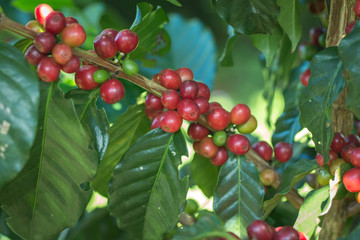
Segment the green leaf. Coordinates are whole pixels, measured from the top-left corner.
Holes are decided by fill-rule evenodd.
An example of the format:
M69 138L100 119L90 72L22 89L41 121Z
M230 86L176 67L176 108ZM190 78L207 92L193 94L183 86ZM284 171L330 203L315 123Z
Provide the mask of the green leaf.
M28 159L30 149L35 139L38 117L37 119L39 99L38 78L25 60L23 55L16 48L4 43L0 43L0 99L0 189L17 175L25 165Z
M100 163L97 174L91 185L94 189L103 195L107 197L107 190L110 179L115 167L124 154L135 141L146 133L150 130L150 125L148 120L145 114L144 108L144 104L143 104L130 107L126 113L119 117L112 127L109 129L109 133L110 139L104 157Z
M282 33L280 29L279 28L275 28L273 33L272 35L266 34L254 34L250 35L250 38L254 46L258 49L264 54L266 61L266 67L269 67L272 61L274 56L278 49L280 45L280 41L282 37Z
M234 32L234 29L230 26L228 26L228 33L229 35L225 45L225 47L219 59L221 66L232 66L233 64L233 59L232 52L235 41L237 36Z
M181 3L176 0L166 0L169 2L179 7L183 6L182 5Z
M116 167L110 182L108 191L109 195L109 210L111 214L117 218L117 223L120 228L132 233L135 237L140 239L155 240L162 239L164 233L174 227L178 220L178 215L182 212L185 203L188 186L188 178L181 179L180 181L178 167L181 162L181 156L187 155L186 143L180 130L174 134L166 133L160 129L154 129L137 140L133 146L126 152Z
M309 85L301 91L299 99L300 118L300 122L302 126L307 128L312 134L312 138L315 144L315 148L317 152L324 156L324 163L329 162L329 155L328 150L333 137L333 133L331 127L331 109L332 105L340 93L344 89L345 83L343 75L343 65L338 55L338 51L337 47L331 47L323 50L314 56L311 62L311 75L309 81Z
M345 237L342 237L338 239L340 240L358 240L360 233L360 226L357 226L352 232Z
M299 0L277 0L277 4L280 8L280 12L278 17L277 19L280 25L285 32L289 37L291 41L292 45L292 50L293 52L296 48L299 42L301 37L302 29L300 18L302 7Z
M212 195L213 197L215 187L217 182L218 174L218 168L211 163L209 159L196 154L191 162L191 176L194 182L209 199Z
M349 72L350 79L347 80L348 90L346 102L346 107L360 120L360 104L359 100L360 84L360 62L359 64L360 58L359 56L360 52L360 26L358 22L354 28L352 32L346 35L342 40L339 47L339 54L346 70Z
M283 196L284 197L295 185L295 184L308 174L315 169L319 167L315 161L306 159L301 159L294 164L288 166L284 171L282 177L281 182L277 190L277 192L273 198L265 201L264 204L264 215L267 217L276 206Z
M272 34L277 25L276 18L279 10L276 4L276 0L260 1L262 0L236 0L238 1L230 0L212 0L212 4L221 18L230 25L234 27L236 33L248 35L260 33L267 34Z
M34 0L30 1L26 0L14 0L13 2L12 0L12 5L23 11L28 11L33 12L37 5L38 6L40 4L45 3L49 4L54 10L58 10L61 8L65 7L69 7L74 6L74 4L72 0Z
M262 218L262 209L264 193L264 187L260 180L258 171L252 162L248 162L244 156L236 155L231 155L225 164L220 169L218 181L214 197L214 211L225 223L226 229L235 233L242 238L247 236L246 228L253 220Z
M1 236L1 234L7 236L9 239L14 240L21 240L21 238L17 235L8 227L6 223L6 219L8 216L0 207L0 239L2 239Z
M309 239L313 234L320 221L318 218L322 212L322 208L323 204L329 197L329 186L327 186L313 191L308 194L300 208L298 217L294 225L294 228L299 231L300 231Z
M33 40L25 38L18 40L13 46L17 48L17 49L23 53L25 52L25 51L29 46L29 45L33 43Z
M83 212L91 196L91 192L85 188L95 175L98 162L96 151L89 149L90 139L78 118L72 102L65 99L62 92L54 83L50 84L41 82L41 92L38 129L35 141L30 153L30 159L18 176L8 185L1 192L0 202L2 207L10 216L7 220L9 227L17 234L25 239L53 239L65 228L76 223Z

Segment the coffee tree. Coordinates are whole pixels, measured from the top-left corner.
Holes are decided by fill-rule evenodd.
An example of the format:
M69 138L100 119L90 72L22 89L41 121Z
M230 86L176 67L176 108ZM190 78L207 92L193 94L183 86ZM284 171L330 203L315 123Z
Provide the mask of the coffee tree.
M356 22L360 12L360 1L288 0L257 1L253 0L211 0L212 9L229 25L229 37L219 62L222 66L231 65L234 41L240 35L246 35L261 53L266 85L265 93L270 117L275 91L281 89L285 102L284 111L276 122L270 144L251 135L259 123L247 104L238 103L228 109L212 100L209 86L195 75L190 62L174 70L159 63L171 46L171 39L164 26L169 20L164 10L145 2L138 3L136 17L132 25L122 29L108 28L96 33L66 11L60 11L63 2L54 1L52 6L35 2L14 1L15 6L23 4L34 11L34 19L23 25L10 19L1 8L0 31L13 33L19 39L11 44L6 41L0 43L0 199L1 213L0 238L23 239L231 239L279 240L284 239L356 239L359 233L360 191L360 109L359 101L360 71L360 26ZM213 208L205 210L193 199L187 198L190 186L196 186L208 198L213 199ZM322 24L323 28L313 27L309 34L302 32L301 11L310 11ZM107 107L120 102L129 105L125 113L116 116ZM106 206L94 203L94 193L106 200ZM181 8L177 0L168 1ZM159 64L162 69L148 71Z

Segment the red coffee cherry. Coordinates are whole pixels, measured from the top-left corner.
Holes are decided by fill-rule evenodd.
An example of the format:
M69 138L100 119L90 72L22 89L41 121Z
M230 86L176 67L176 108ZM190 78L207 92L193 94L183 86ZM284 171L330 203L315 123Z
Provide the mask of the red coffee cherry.
M189 121L195 121L199 118L200 114L200 110L197 104L193 101L189 99L184 99L180 101L177 106L177 110L181 117L186 120Z
M179 75L174 70L170 69L165 69L160 73L158 74L160 75L159 82L162 83L160 84L166 88L171 89L178 90L181 84L181 79Z
M348 34L353 30L355 23L356 25L357 20L355 20L347 24L345 31L347 35Z
M138 36L136 33L128 29L124 29L119 32L118 33L115 38L115 42L119 51L123 53L129 53L133 51L137 46L139 41Z
M327 165L331 166L330 165L333 160L338 158L338 154L332 150L329 150L330 159L327 164ZM318 164L318 165L322 167L324 163L324 159L322 155L319 153L318 152L316 156L316 160Z
M146 106L145 107L145 113L150 121L153 121L155 117L163 113L163 109L159 109L159 110L152 109Z
M232 124L239 125L246 123L249 119L251 115L251 114L250 110L248 106L244 104L236 104L232 109L230 113L230 120Z
M201 139L199 145L199 151L201 155L207 158L211 158L215 157L218 151L218 148L214 143L211 137L205 137Z
M46 55L38 51L35 46L34 44L31 44L26 50L24 54L26 59L28 63L34 65L38 65L41 60L42 59L47 56Z
M176 109L178 104L180 101L180 97L177 91L176 91L172 89L168 89L162 93L161 102L163 106L167 109L172 110Z
M200 110L200 115L208 113L210 108L210 105L207 99L203 97L199 96L201 97L196 97L194 100L194 101L198 106Z
M275 233L273 239L274 240L285 240L283 239L290 240L299 240L300 238L299 233L293 228L289 226L284 226L286 227L282 227L282 229Z
M343 179L342 179L346 189L350 192L356 193L354 192L360 192L360 168L353 168L349 170L343 175Z
M73 55L70 61L64 65L62 67L61 65L61 70L67 73L75 73L80 67L80 62L79 58L75 55Z
M197 82L198 86L199 89L198 94L197 96L199 97L201 96L207 99L208 101L210 98L210 90L208 86L204 83L200 82Z
M60 72L60 67L52 58L48 57L44 57L39 63L37 67L37 71L39 78L45 82L52 82L58 79Z
M352 164L356 167L360 167L360 148L355 148L352 150L351 157L351 164Z
M210 159L212 164L216 166L218 166L222 165L227 161L228 157L228 152L226 148L224 147L219 147L219 148L216 154L213 158Z
M52 56L56 63L60 64L58 65L63 65L68 63L72 58L73 55L72 50L69 46L63 43L57 43L52 50Z
M181 127L183 121L181 117L176 111L170 110L166 112L165 112L160 119L160 128L166 132L171 133L178 131Z
M358 136L354 134L349 134L345 139L346 145L351 145L355 147L360 147L360 140L359 136Z
M274 233L275 235L275 230L265 222L261 220L254 220L247 228L247 232L249 239L250 240L260 240L258 239L265 240L272 240Z
M45 19L50 13L54 11L51 6L47 5L49 4L42 3L44 4L40 4L35 8L34 13L36 20L42 25L44 25Z
M343 134L336 132L334 135L333 139L330 145L331 149L338 153L340 153L345 146L346 144L345 139Z
M84 65L79 68L79 69L75 74L75 82L77 86L81 89L86 90L91 90L96 88L99 84L94 81L93 77L93 73L99 69L94 66L90 65Z
M123 85L119 80L115 79L110 79L101 84L100 89L100 95L102 99L105 103L112 104L119 102L124 96L125 94L125 90Z
M300 76L300 82L301 82L303 86L308 86L309 80L311 73L311 69L309 68L303 72Z
M118 31L114 29L110 28L108 28L104 30L99 34L102 35L106 35L104 34L111 36L115 41L116 36L118 33Z
M354 11L357 16L360 17L360 1L358 0L357 0L353 8Z
M246 154L249 150L251 146L251 144L247 137L240 134L234 134L230 136L229 136L227 140L226 145L231 152L238 155L242 155Z
M287 162L291 158L293 151L292 145L290 143L284 142L280 142L275 145L274 150L275 158L280 162Z
M208 136L209 132L210 131L199 123L195 122L194 122L190 124L187 132L190 138L196 141L198 141L207 136Z
M151 130L156 128L160 128L160 120L162 116L162 114L160 114L156 116L152 122L151 126Z
M183 67L176 70L176 71L179 75L181 79L182 83L183 82L187 80L192 80L194 79L194 75L191 69L190 69L186 67Z
M47 54L48 53L50 53L55 44L56 40L54 35L52 33L46 32L42 32L44 33L40 33L35 37L34 44L36 48L39 52Z
M349 163L351 162L351 158L352 152L355 148L354 146L350 145L346 145L341 152L341 158L345 160L345 161Z
M320 46L319 41L319 37L326 32L325 29L321 28L314 28L310 29L310 38L313 44L318 45L316 46Z
M57 11L52 11L54 12L49 13L45 19L44 27L46 31L54 34L55 35L59 34L65 27L66 26L66 22L65 17L61 12Z
M199 144L200 142L199 141L195 141L194 143L193 141L193 148L196 154L202 155L200 153Z
M220 107L222 108L222 105L220 103L216 102L213 102L209 103L209 111L210 111L215 108Z
M207 116L207 121L211 128L218 131L223 130L229 125L230 121L230 114L224 109L220 107L218 107L211 110L210 111Z
M160 78L160 74L156 74L152 77L152 81L153 81L158 84L161 85Z
M79 23L77 19L73 17L65 17L66 25L67 26L74 23Z
M161 100L160 98L151 93L147 93L149 94L146 96L145 102L145 106L149 107L149 108L157 110L162 109L163 109L163 104L162 106Z
M71 47L78 47L82 45L85 42L86 38L86 33L84 29L81 25L77 23L73 23L65 27L61 34L61 37L63 42Z
M273 149L272 148L267 142L263 141L259 141L259 142L254 143L252 147L255 152L262 158L266 161L270 161L272 157L273 153Z
M109 35L103 34L105 35L99 35L95 38L93 42L95 51L100 57L105 58L113 58L117 53L117 47L113 38Z
M182 82L179 89L180 95L183 99L190 99L192 100L196 98L198 94L199 89L197 84L195 81L191 80L187 80Z

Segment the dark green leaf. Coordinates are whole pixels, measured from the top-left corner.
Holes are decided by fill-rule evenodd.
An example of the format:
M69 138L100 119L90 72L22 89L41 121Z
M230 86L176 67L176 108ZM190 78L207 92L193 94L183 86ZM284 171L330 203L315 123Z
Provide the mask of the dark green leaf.
M37 116L39 100L38 78L29 66L20 52L16 48L4 43L0 43L0 99L0 189L17 175L25 165L28 159L30 150L35 138L38 120Z
M360 226L357 226L352 232L345 237L342 237L338 239L340 240L358 240L360 233Z
M265 33L272 34L274 30L277 25L276 18L279 9L276 4L276 0L260 1L262 0L236 0L238 1L230 0L212 0L212 4L215 8L220 17L226 21L229 24L234 27L236 33L245 34L247 35L260 33L267 34Z
M34 0L30 1L26 0L15 0L11 2L14 6L24 11L27 11L34 12L35 7L42 3L46 3L50 5L54 10L59 10L59 8L75 6L72 0Z
M234 33L234 29L230 26L228 26L228 33L229 35L225 45L225 47L219 60L222 67L223 66L232 66L233 64L233 59L232 52L233 48L236 38L236 34Z
M339 53L345 68L349 73L350 78L351 79L347 80L348 90L346 104L347 108L354 113L354 115L360 120L360 103L359 99L360 85L360 37L360 23L357 23L351 33L347 34L345 38L341 42L339 48Z
M212 195L213 197L215 187L217 182L218 174L218 168L211 163L209 159L196 154L191 162L191 176L194 182L209 199Z
M33 44L33 40L25 38L23 39L21 39L16 42L13 46L17 48L20 52L24 53L25 51L32 42Z
M322 206L324 202L329 198L329 186L327 186L313 191L308 194L300 208L298 217L294 225L294 228L304 233L308 240L312 236L319 222L318 218L322 211Z
M280 13L277 19L280 25L285 32L289 37L292 43L292 50L293 52L296 48L298 43L301 37L302 28L300 18L302 6L298 0L277 0L277 4L280 8Z
M17 235L8 227L6 223L6 219L8 216L0 207L0 239L2 239L1 234L7 236L9 239L14 240L21 240L21 238Z
M107 197L107 190L110 179L113 172L116 166L123 155L135 141L146 133L150 130L150 125L144 111L144 105L143 104L130 107L126 113L117 119L117 120L114 124L109 130L110 139L104 157L100 163L97 174L91 185L97 191L103 195Z
M18 176L2 191L0 200L2 207L10 216L7 221L10 228L24 239L53 239L65 228L76 223L83 212L91 196L91 191L84 191L81 186L92 180L96 172L98 161L97 152L89 149L90 139L78 118L72 102L65 99L62 92L54 83L50 84L41 82L41 88L38 129L35 141L30 153L30 159Z
M181 156L187 154L186 146L181 130L174 134L166 133L160 129L154 129L137 140L133 146L125 153L116 167L110 182L108 191L109 195L109 210L111 214L117 218L117 223L119 227L133 234L136 238L152 240L162 239L163 235L169 230L175 226L178 220L178 216L184 208L188 186L188 178L181 179L180 181L178 167L181 162Z
M302 126L307 128L312 134L312 138L315 144L315 150L324 156L324 163L327 163L329 159L329 155L328 151L333 135L331 127L331 106L345 86L345 81L343 75L343 65L338 55L338 51L337 47L331 47L323 50L314 56L311 62L311 75L309 81L309 85L300 92L299 102L300 116L300 122Z
M247 236L246 228L250 223L256 219L262 219L262 209L264 193L264 187L260 180L258 171L252 162L248 162L244 156L235 155L231 155L225 164L220 169L218 181L214 197L214 210L219 217L225 222L226 229L230 230L238 235L242 238Z
M169 2L179 7L180 7L183 5L180 3L176 0L166 0Z

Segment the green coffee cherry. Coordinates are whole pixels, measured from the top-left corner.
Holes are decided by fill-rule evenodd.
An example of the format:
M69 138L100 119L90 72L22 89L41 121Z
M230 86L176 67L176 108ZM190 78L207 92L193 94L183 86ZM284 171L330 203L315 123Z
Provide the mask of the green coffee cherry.
M138 64L134 61L130 59L127 59L123 61L122 66L123 70L127 75L132 76L136 75L138 73L139 69L139 68Z
M102 69L98 69L100 70L95 71L93 75L93 78L96 83L102 83L109 79L109 76L108 72Z
M217 133L216 131L213 137L213 141L216 146L221 146L225 145L227 139L227 135L225 131L218 131Z

